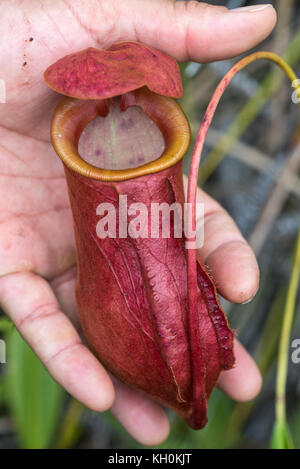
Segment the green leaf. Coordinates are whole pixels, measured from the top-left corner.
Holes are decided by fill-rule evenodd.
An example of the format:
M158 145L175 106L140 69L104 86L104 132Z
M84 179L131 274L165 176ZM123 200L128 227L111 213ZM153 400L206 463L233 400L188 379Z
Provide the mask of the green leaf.
M13 328L13 324L8 318L0 316L0 332L5 332Z
M79 439L82 433L81 423L81 419L84 412L85 408L82 404L73 398L70 401L68 407L65 412L62 422L60 426L60 430L57 437L54 445L55 449L65 449L73 447Z
M273 431L271 442L271 449L294 449L294 445L290 434L287 425L284 421L277 421L274 426Z
M13 419L15 424L20 446L26 449L33 449L48 448L53 440L55 431L57 427L61 414L64 395L64 391L50 376L40 361L29 347L22 339L16 330L6 336L7 346L7 372L5 376L6 398Z

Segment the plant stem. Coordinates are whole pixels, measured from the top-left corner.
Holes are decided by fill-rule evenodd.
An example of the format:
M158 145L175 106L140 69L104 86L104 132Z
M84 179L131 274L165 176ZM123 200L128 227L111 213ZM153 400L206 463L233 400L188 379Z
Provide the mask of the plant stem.
M289 355L290 346L289 346L294 314L296 300L300 274L300 231L299 231L297 243L296 254L293 269L290 280L284 314L281 338L280 339L278 365L276 391L276 417L277 421L286 421L286 412L285 393L288 369Z
M219 84L212 97L208 106L198 133L193 153L192 158L189 176L187 201L188 203L188 213L189 225L196 234L196 197L199 168L202 152L206 136L218 105L223 94L229 84L238 72L254 61L261 59L267 59L279 65L286 74L292 83L298 79L291 67L282 59L276 54L269 52L256 52L242 59L228 71ZM192 249L187 249L187 267L188 289L189 315L188 321L191 340L191 346L200 347L200 339L195 324L197 324L197 258L196 247ZM193 364L193 382L194 402L199 402L199 390L197 387L197 381L200 368ZM190 245L195 242L196 236L188 239ZM300 98L300 85L298 81L296 89Z
M198 179L198 184L202 185L218 166L237 140L247 129L260 112L264 106L276 92L282 82L282 78L276 73L272 71L268 74L258 90L252 98L247 103L240 112L235 120L229 127L226 132L217 142L215 146L209 153L202 166ZM283 55L283 59L292 66L296 64L300 57L300 30L291 42Z

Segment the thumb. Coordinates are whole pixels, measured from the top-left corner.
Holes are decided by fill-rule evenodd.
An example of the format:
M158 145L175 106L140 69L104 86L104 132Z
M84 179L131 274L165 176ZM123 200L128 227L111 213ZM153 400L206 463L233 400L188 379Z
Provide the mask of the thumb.
M276 12L271 4L258 5L230 10L224 7L213 6L203 2L192 1L156 0L133 0L129 2L119 2L119 6L127 4L123 12L123 18L131 19L131 25L135 34L135 39L163 50L181 61L191 60L205 62L229 58L240 54L250 49L267 37L275 26L276 20Z

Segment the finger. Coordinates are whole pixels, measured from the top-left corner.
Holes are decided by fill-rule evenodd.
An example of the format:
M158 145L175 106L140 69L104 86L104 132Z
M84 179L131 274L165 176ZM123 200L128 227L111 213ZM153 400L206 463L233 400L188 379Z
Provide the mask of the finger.
M143 42L166 52L180 60L192 60L202 62L224 59L238 55L250 49L260 42L270 34L276 22L276 12L272 5L256 5L244 9L228 10L223 7L213 6L203 2L190 1L156 0L135 0L130 2L117 2L119 9L123 12L122 17L127 20L127 38L128 36L128 23L131 17L132 29L136 40ZM121 21L121 25L125 23Z
M212 273L220 294L232 302L241 303L247 302L254 297L258 289L259 283L259 268L254 254L249 245L243 237L233 220L225 210L214 200L202 191L199 190L199 198L204 204L204 245L200 252L201 257Z
M169 422L165 413L161 407L141 394L129 388L118 381L114 380L116 392L116 398L111 410L113 414L130 434L141 444L149 446L155 446L161 444L167 438L169 431Z
M218 387L230 397L234 400L240 402L246 402L255 398L260 392L262 385L262 377L253 359L239 342L236 339L235 344L236 367L231 370L221 373L218 383Z
M119 382L115 377L111 377L115 385L116 395L115 401L112 407L111 411L129 433L140 443L144 445L154 445L159 444L165 440L169 431L169 423L166 415L162 409L156 404L139 393L128 388ZM64 306L64 310L77 324L76 317L76 302L74 292L76 271L73 269L52 281L51 285L55 292L60 304Z
M49 282L62 311L68 316L77 330L80 330L80 325L78 315L76 299L75 294L76 282L77 270L76 265L62 274L56 277Z
M60 309L56 299L48 283L40 277L31 273L17 273L0 278L0 305L14 323L21 334L45 365L54 379L78 400L91 409L98 411L104 411L111 407L114 399L114 388L108 375L100 363L88 349L81 343L80 338L74 327L66 316Z
M232 218L229 215L217 202L198 187L197 194L197 203L204 203L204 245L199 251L202 259L207 266L214 279L219 292L222 296L235 303L243 303L247 302L253 298L258 290L259 282L259 268L253 251L240 232ZM184 187L186 193L187 187L187 178L184 176Z

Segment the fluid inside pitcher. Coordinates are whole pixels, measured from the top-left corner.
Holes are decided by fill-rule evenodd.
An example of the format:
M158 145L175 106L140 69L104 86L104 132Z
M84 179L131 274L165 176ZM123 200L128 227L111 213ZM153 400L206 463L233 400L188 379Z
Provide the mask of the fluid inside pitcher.
M116 98L111 101L108 115L105 117L97 117L90 122L85 128L82 133L79 140L78 149L81 158L94 166L109 170L120 170L138 167L148 163L160 157L165 149L165 142L162 133L158 127L139 106L131 106L125 111L120 111L120 99Z

